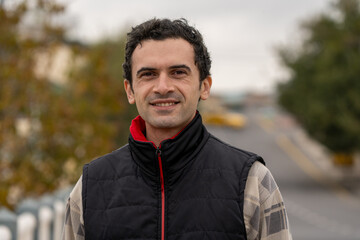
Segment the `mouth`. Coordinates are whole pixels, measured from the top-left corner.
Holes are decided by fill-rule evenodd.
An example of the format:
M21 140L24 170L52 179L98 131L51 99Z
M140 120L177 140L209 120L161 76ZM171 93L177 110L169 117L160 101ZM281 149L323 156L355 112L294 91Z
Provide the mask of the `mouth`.
M173 107L179 103L181 102L179 101L178 101L171 99L172 100L168 99L167 100L163 99L165 100L158 100L151 102L150 101L150 105L154 106L155 107L164 109L168 108L172 108Z
M176 102L168 102L164 103L158 103L152 104L150 105L162 107L172 106L178 103Z

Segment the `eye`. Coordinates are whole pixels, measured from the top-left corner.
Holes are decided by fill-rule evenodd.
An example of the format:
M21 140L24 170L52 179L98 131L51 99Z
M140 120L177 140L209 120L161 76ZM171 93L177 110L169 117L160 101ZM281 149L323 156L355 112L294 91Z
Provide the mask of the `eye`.
M173 75L176 77L181 77L186 75L188 73L184 70L179 69L175 70L172 72L172 76Z
M149 71L145 72L144 72L140 74L140 78L150 78L156 75L154 74L156 73Z

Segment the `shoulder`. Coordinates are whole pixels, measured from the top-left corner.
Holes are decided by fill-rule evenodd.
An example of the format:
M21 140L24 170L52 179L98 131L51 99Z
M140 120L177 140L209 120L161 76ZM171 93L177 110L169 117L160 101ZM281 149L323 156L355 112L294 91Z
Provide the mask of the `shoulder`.
M258 161L264 164L265 164L262 158L258 155L254 153L238 148L235 147L219 139L211 134L210 134L207 146L207 150L211 154L215 156L219 154L224 157L228 159L240 159L238 158L250 160L251 165L254 161Z
M264 165L259 162L255 162L252 166L249 171L248 177L246 185L246 195L250 195L257 198L260 202L260 203L265 201L268 197L278 190L278 187L269 169Z
M79 179L72 190L70 194L69 199L71 199L71 201L76 203L80 201L81 202L82 183L82 177L81 175Z
M132 169L131 153L128 144L112 152L100 157L93 160L89 163L84 165L83 170L83 178L86 183L90 179L113 179L117 176L129 171Z
M126 159L126 156L130 155L129 145L127 144L123 146L122 147L115 150L114 151L99 157L94 159L89 163L85 165L87 166L97 166L105 163L106 162L121 159Z

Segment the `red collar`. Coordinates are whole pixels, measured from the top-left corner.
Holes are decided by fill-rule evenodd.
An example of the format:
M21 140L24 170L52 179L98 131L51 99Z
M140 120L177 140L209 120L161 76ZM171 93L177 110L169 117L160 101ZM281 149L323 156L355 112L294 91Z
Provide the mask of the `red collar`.
M149 142L146 138L144 134L146 129L145 121L142 119L140 115L137 116L137 117L133 119L130 128L130 132L135 141Z
M144 142L150 142L150 141L146 139L145 133L146 131L146 127L145 122L139 114L137 117L133 119L130 128L130 132L134 140ZM186 125L184 128L179 131L179 132L169 139L173 139L177 137L186 127ZM199 114L198 111L197 111L194 117ZM165 138L164 140L166 140Z

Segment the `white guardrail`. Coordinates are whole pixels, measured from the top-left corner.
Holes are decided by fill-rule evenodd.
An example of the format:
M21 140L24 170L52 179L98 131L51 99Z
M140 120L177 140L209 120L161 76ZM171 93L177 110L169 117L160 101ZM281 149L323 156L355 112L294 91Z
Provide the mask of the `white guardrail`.
M17 207L14 212L0 206L0 240L60 240L64 222L66 202L71 191L72 187L70 187L56 192L52 195L45 195L36 199L31 198L23 200Z

